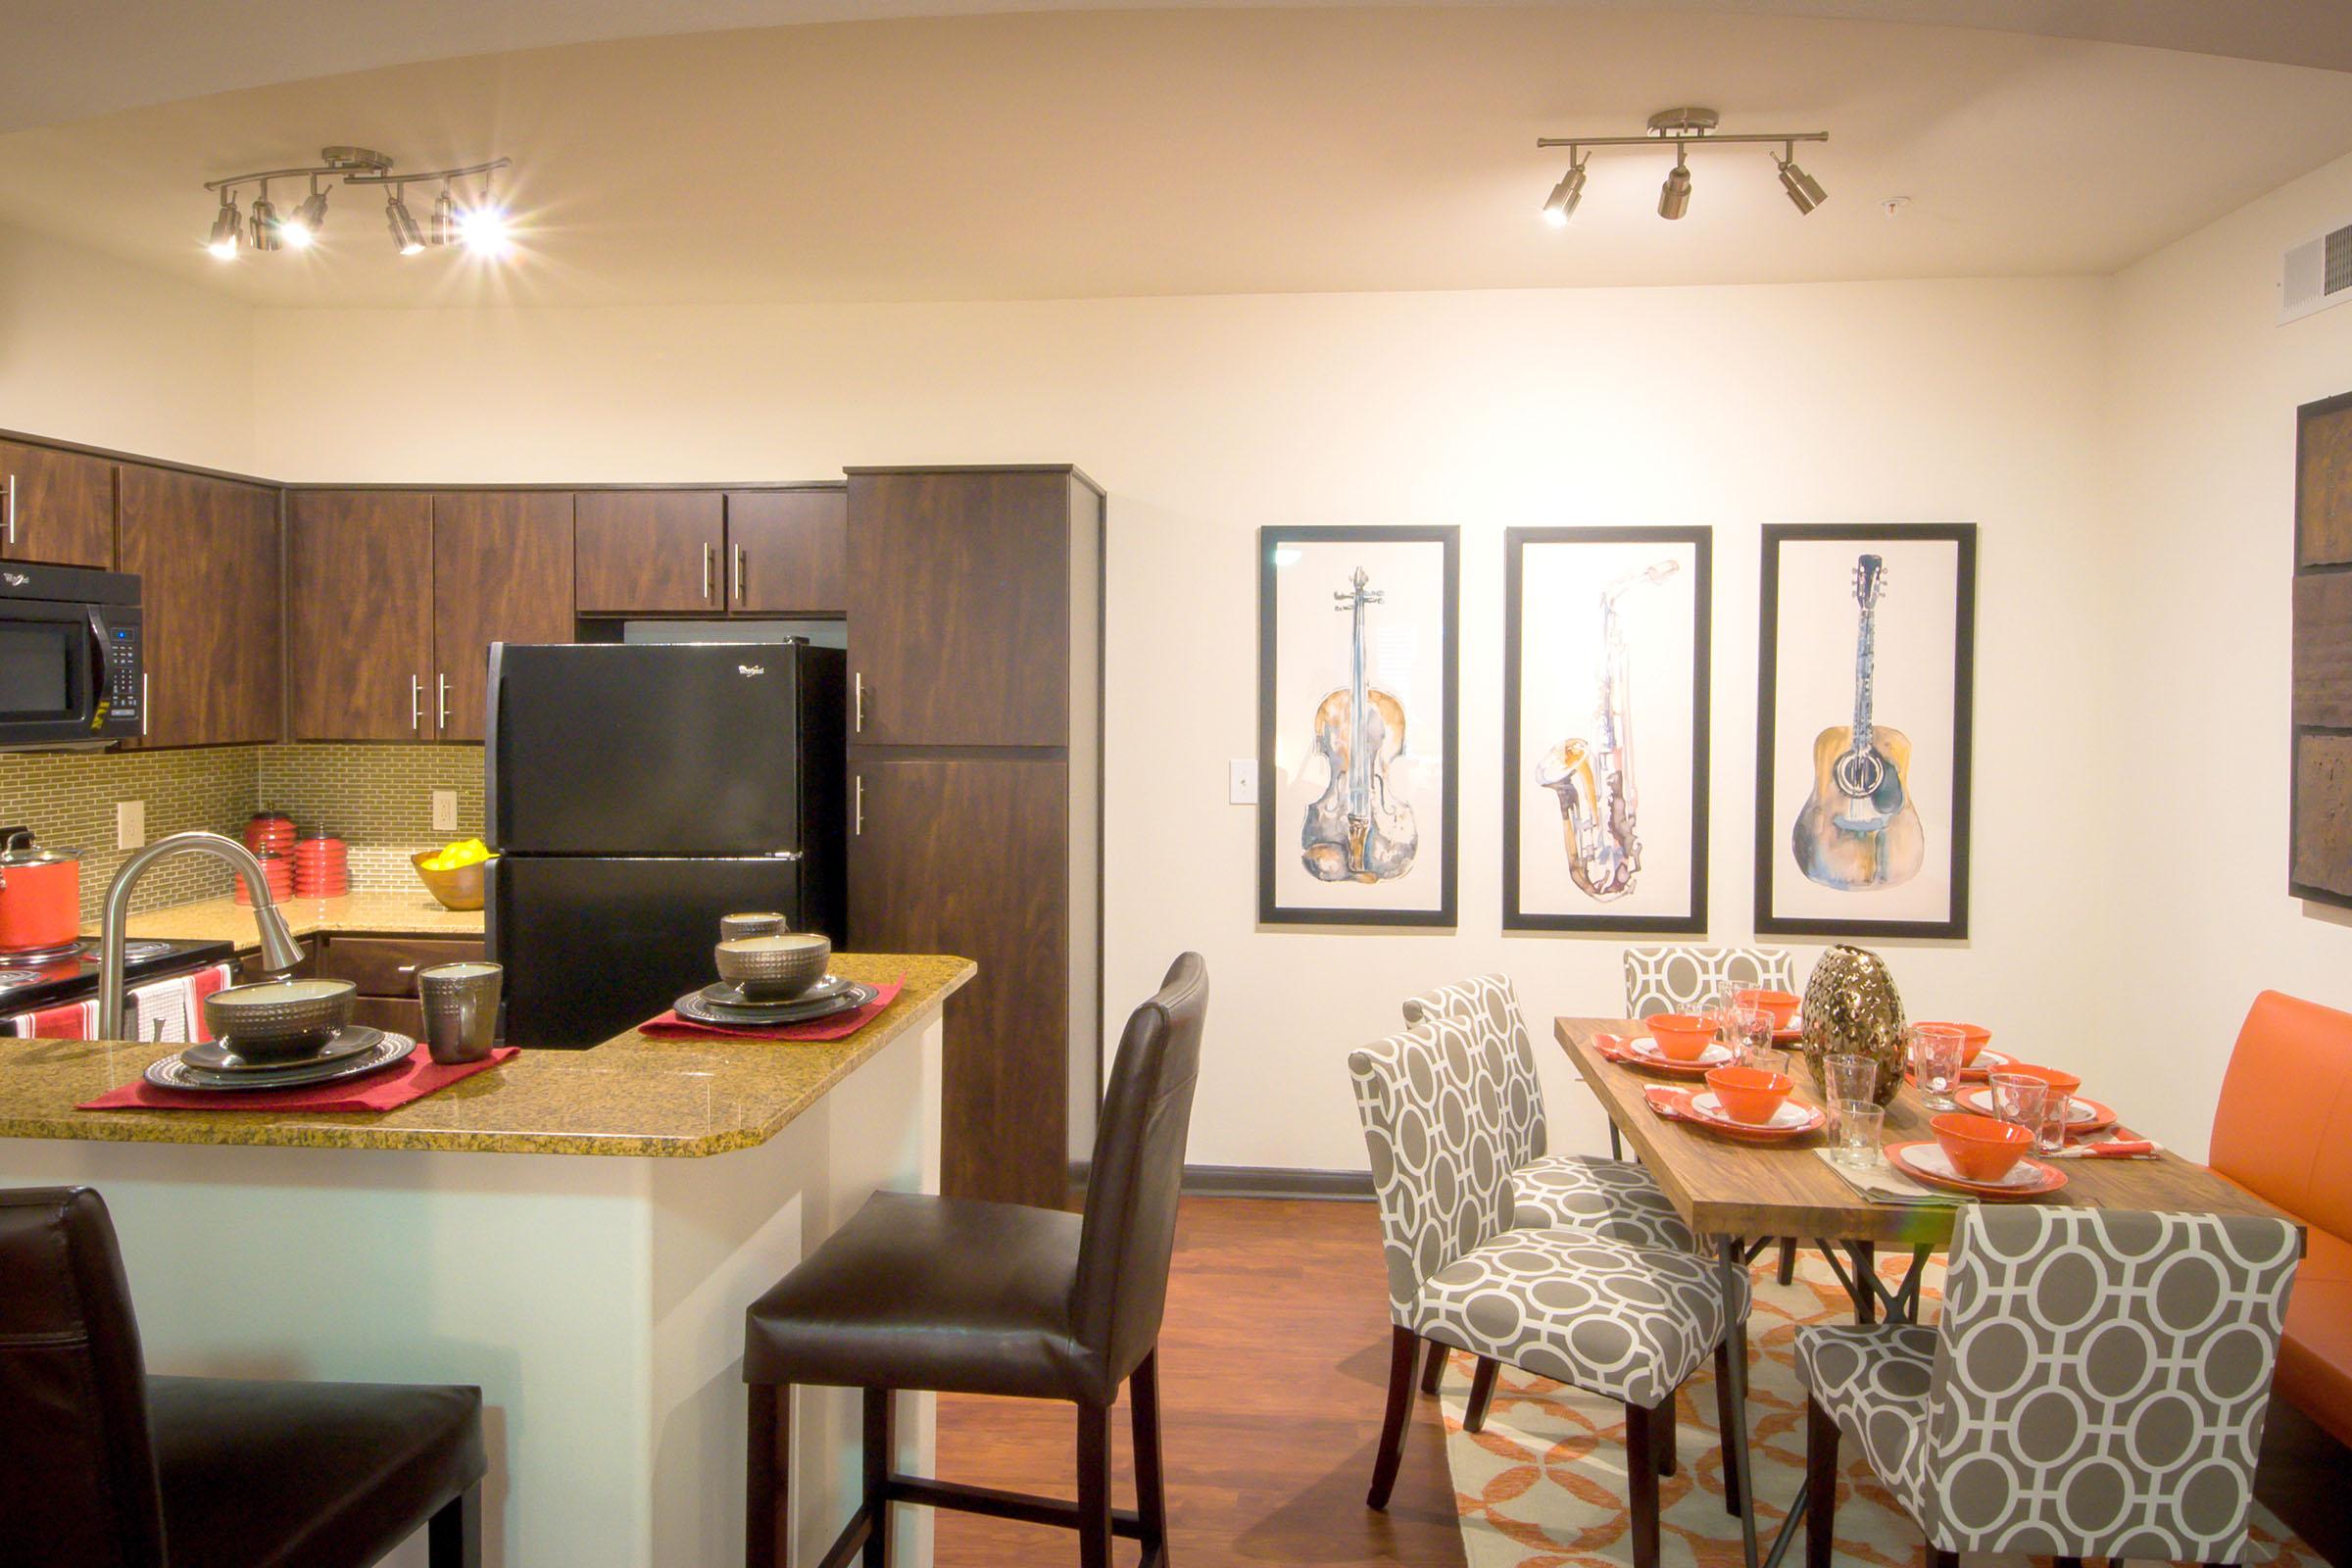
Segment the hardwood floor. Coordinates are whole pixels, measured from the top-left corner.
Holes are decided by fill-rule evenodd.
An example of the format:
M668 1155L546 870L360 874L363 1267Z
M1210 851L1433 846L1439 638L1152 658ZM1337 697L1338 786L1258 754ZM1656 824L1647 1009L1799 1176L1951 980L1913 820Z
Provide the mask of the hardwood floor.
M1364 1504L1382 1409L1390 1337L1377 1213L1369 1202L1194 1199L1184 1201L1160 1351L1163 1431L1171 1520L1170 1557L1181 1568L1272 1564L1412 1564L1416 1568L1446 1568L1464 1562L1434 1401L1417 1403L1395 1494L1385 1516ZM948 1396L939 1401L939 1472L956 1481L1071 1495L1076 1425L1071 1406ZM1077 1562L1075 1539L1068 1532L943 1512L937 1514L937 1563L944 1568ZM1115 1501L1130 1506L1134 1493L1125 1408L1114 1415ZM1113 1561L1133 1564L1137 1545L1121 1541Z

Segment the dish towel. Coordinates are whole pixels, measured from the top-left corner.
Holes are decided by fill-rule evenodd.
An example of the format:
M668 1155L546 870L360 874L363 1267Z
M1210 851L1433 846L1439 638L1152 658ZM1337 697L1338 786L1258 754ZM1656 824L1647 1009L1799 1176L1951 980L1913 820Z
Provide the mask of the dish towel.
M434 1063L422 1044L400 1065L345 1082L300 1088L231 1092L163 1090L140 1078L75 1107L84 1110L125 1109L240 1111L380 1112L399 1108L514 1056L520 1048L502 1046L481 1061L456 1064Z
M94 1000L61 1004L45 1008L20 1013L6 1019L3 1026L8 1034L23 1038L84 1041L95 1038L100 1004Z
M680 1017L674 1010L665 1011L640 1025L640 1033L655 1039L692 1039L724 1038L793 1043L815 1043L837 1041L856 1033L894 1002L905 984L903 977L880 988L875 1001L849 1012L809 1022L775 1026L740 1025L713 1025Z

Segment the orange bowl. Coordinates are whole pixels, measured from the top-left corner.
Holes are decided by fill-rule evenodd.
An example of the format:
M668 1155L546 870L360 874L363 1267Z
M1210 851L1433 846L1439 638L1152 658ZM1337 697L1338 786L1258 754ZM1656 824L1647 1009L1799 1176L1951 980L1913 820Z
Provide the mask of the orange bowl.
M1735 1066L1712 1069L1704 1076L1725 1113L1734 1121L1752 1126L1768 1125L1795 1086L1791 1077L1758 1068Z
M1991 1032L1985 1027L1967 1023L1936 1021L1921 1021L1916 1027L1956 1030L1962 1037L1961 1065L1964 1069L1972 1064L1990 1040Z
M1667 1058L1678 1061L1695 1061L1714 1041L1715 1023L1709 1018L1681 1014L1659 1014L1645 1017L1642 1022L1656 1040L1661 1052Z
M1982 1115L1944 1112L1932 1118L1930 1126L1955 1171L1964 1179L1982 1183L1997 1182L2007 1175L2029 1149L2034 1137L2026 1128Z
M2079 1075L2051 1067L2021 1063L2012 1063L2001 1070L2008 1073L2031 1077L2043 1082L2056 1092L2070 1096L2079 1093L2082 1081Z
M1762 989L1745 989L1735 992L1734 1000L1737 1006L1769 1012L1775 1031L1788 1029L1801 1001L1796 995L1781 991Z

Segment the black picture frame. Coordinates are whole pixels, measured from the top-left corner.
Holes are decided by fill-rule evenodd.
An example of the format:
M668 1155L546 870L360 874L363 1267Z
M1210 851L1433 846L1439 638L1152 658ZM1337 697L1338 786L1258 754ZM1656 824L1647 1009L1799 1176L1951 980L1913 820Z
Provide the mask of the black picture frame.
M1704 526L1564 526L1507 528L1505 536L1504 705L1502 745L1502 929L1510 931L1643 934L1704 934L1709 928L1708 886L1711 703L1712 528ZM1692 689L1690 700L1692 775L1690 836L1690 867L1687 912L1677 915L1627 915L1601 911L1590 915L1528 911L1522 908L1521 830L1524 720L1524 560L1530 545L1689 544L1693 549Z
M1257 856L1258 922L1264 925L1359 926L1450 929L1458 925L1459 657L1458 639L1460 529L1456 526L1268 525L1258 530L1259 639ZM1441 674L1445 718L1442 738L1439 903L1435 907L1355 909L1280 903L1275 871L1284 834L1279 819L1277 735L1279 600L1276 553L1288 545L1344 544L1435 544L1443 549Z
M1754 930L1760 935L1883 938L1966 939L1968 932L1973 778L1974 654L1978 564L1978 529L1974 523L1945 524L1774 524L1763 527L1761 544L1754 894ZM1953 720L1948 899L1944 917L1936 919L1828 918L1775 914L1775 879L1787 866L1785 827L1775 815L1782 546L1790 542L1845 542L1860 549L1872 542L1947 541L1956 546L1952 689Z

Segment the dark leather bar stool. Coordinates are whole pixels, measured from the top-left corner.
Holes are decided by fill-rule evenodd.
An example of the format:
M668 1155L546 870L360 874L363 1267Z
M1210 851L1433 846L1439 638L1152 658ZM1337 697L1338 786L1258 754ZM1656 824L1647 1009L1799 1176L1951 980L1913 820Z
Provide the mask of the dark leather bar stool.
M0 1191L0 1562L66 1568L364 1568L426 1526L431 1568L476 1568L481 1559L480 1483L486 1469L478 1389L147 1376L117 1240L103 1200L90 1189Z
M750 1392L747 1561L754 1568L779 1568L785 1552L791 1384L863 1388L863 1495L858 1510L821 1561L838 1568L861 1552L866 1568L888 1564L891 1503L916 1503L1076 1529L1083 1568L1108 1568L1113 1534L1141 1540L1147 1568L1167 1561L1155 1350L1165 1297L1207 987L1203 960L1187 953L1172 965L1159 992L1129 1017L1102 1107L1083 1215L1011 1203L881 1193L749 1309L744 1373ZM1069 1400L1077 1405L1077 1502L899 1475L893 1468L893 1392L902 1389ZM1139 1510L1112 1510L1108 1416L1122 1383L1131 1380Z

